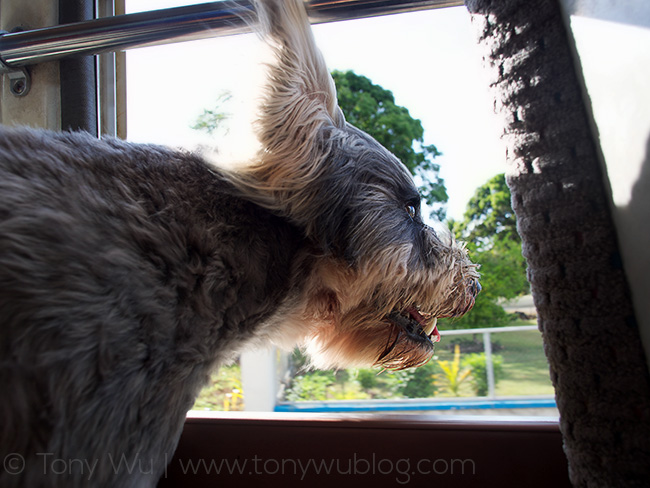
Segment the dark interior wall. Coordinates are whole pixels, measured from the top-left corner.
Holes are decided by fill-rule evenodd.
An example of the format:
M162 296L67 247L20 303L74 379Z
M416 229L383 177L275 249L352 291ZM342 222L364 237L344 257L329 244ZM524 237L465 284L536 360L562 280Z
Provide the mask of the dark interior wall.
M192 417L186 422L179 445L158 486L162 488L190 486L194 488L221 486L238 487L258 487L262 486L348 488L367 487L425 486L450 488L483 487L561 488L570 486L560 435L557 423L548 421L516 422L505 420L435 418L414 416L358 418L319 418L294 416L283 418L277 416L264 419L238 418L201 419Z

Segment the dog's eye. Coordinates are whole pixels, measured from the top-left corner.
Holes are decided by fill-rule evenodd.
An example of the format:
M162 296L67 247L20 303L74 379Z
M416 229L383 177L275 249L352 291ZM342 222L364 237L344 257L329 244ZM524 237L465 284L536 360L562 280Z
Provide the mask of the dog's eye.
M408 215L413 219L416 217L417 213L415 206L411 205L407 205L406 208Z

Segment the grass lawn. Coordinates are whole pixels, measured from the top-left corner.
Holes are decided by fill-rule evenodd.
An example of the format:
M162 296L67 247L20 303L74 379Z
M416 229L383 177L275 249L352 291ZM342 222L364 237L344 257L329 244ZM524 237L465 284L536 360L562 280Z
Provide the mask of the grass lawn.
M503 348L498 354L503 356L503 364L504 374L503 379L496 385L496 394L501 396L522 395L552 395L554 390L550 380L548 363L543 351L541 334L537 331L516 332L496 334L494 339L500 342Z
M547 360L544 354L541 335L537 330L518 332L496 333L491 334L493 344L498 343L502 348L492 353L503 357L503 376L496 386L496 395L501 396L534 395L552 395L554 391L550 380ZM453 352L443 344L439 344L436 355L439 360L453 360ZM462 396L473 396L470 386L463 383L460 391ZM450 340L452 336L447 336L446 340Z

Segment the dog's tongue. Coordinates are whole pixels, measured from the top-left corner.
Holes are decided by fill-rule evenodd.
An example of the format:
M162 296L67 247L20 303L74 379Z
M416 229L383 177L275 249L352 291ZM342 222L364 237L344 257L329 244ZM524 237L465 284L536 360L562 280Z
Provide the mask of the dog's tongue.
M423 317L415 307L411 306L406 308L406 310L410 315L428 334L433 343L441 341L441 336L437 328L437 318L432 319L433 323L433 327L431 330L431 324L427 324L427 320Z

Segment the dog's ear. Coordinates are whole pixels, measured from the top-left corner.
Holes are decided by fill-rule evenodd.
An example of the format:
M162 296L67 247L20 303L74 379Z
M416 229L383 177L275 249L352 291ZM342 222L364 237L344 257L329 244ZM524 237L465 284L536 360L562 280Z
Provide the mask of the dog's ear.
M286 133L299 130L299 126L304 126L308 134L315 124L330 124L340 127L344 126L344 117L338 105L334 82L327 68L321 53L316 45L304 5L302 0L258 0L256 3L260 33L273 50L276 60L270 67L266 96L261 119L263 138L270 148L278 145L281 138L277 136L275 131L282 127ZM285 124L289 120L295 123L289 125Z
M338 152L346 123L338 104L334 82L316 45L302 0L260 0L255 3L260 34L272 49L275 60L268 65L268 77L256 129L261 148L256 161L232 174L235 183L246 190L248 196L260 204L282 214L306 229L308 236L315 226L321 225L325 214L330 214L333 206L340 206L344 193L330 186L335 183L345 184L345 167L350 162L344 157L333 157L333 152Z

